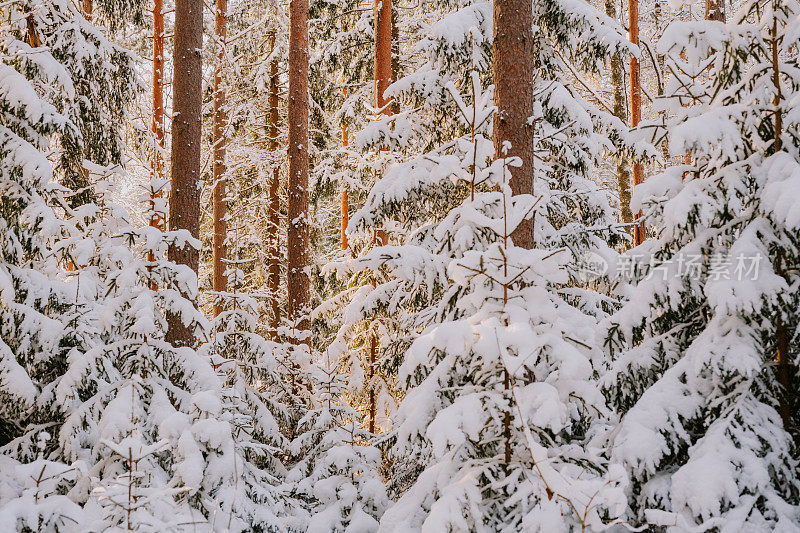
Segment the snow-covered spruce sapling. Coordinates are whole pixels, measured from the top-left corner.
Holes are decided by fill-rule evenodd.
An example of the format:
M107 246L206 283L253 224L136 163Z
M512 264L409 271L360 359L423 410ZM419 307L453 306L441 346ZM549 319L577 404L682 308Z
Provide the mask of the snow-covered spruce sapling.
M305 531L312 533L376 531L379 520L389 503L385 488L378 472L381 459L379 450L370 444L371 434L361 429L359 414L345 403L344 396L346 377L340 373L338 364L312 365L313 403L299 423L299 434L291 443L292 455L298 458L285 480L292 493L303 505L306 515L297 519L305 523Z
M602 448L610 414L593 380L600 354L592 347L595 319L569 304L556 289L567 281L568 252L562 248L524 249L513 245L510 235L525 217L531 217L538 199L530 195L512 195L506 179L517 160L500 158L478 172L483 182L491 186L451 210L451 217L469 219L474 233L484 237L447 266L447 275L460 289L456 302L457 318L431 325L410 345L398 377L408 390L398 410L392 450L394 474L407 476L408 488L382 518L380 531L438 530L537 531L601 530L625 510L624 471L609 465Z
M631 251L635 284L626 296L628 303L605 324L606 342L616 361L603 383L609 400L623 416L612 445L612 458L625 465L631 477L630 504L634 520L686 530L800 531L800 483L797 477L798 422L788 370L798 362L792 350L798 327L798 272L794 266L800 261L797 209L800 186L800 140L795 102L800 94L796 41L800 26L800 4L795 1L744 2L728 24L707 21L675 23L668 28L659 45L673 78L668 88L670 147L674 156L688 155L684 163L648 180L634 192L634 201L658 230L656 238Z

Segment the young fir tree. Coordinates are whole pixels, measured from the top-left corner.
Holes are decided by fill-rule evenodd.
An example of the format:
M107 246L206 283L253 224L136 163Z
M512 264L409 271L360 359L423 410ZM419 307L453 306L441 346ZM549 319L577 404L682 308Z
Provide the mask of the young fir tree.
M64 256L52 251L70 231L69 225L57 214L58 206L66 204L67 191L56 183L53 167L47 157L60 140L79 145L80 135L74 124L57 110L36 88L39 83L59 86L68 95L72 89L68 74L46 51L34 52L28 43L15 39L20 34L8 25L4 15L0 53L0 212L0 410L0 437L4 477L1 504L4 530L53 530L67 525L78 516L78 507L62 494L74 479L68 466L48 460L58 423L63 419L63 408L46 400L52 393L53 385L65 372L68 358L86 349L85 329L76 324L75 287L61 277L66 262Z
M4 529L51 531L73 528L81 517L80 498L67 493L86 475L87 463L65 464L60 449L61 428L74 396L85 392L79 389L63 394L64 381L76 361L83 361L96 335L91 304L82 300L81 276L75 272L76 259L95 250L73 246L70 241L81 237L80 219L92 216L92 205L75 212L70 208L91 198L84 159L88 157L114 164L118 149L115 130L105 119L120 112L131 88L130 56L112 45L69 3L54 1L30 2L19 1L2 6L0 108L0 191L2 304L0 308L2 367L2 435L4 472L8 472L2 496ZM83 91L95 76L108 82L92 102L85 101ZM80 188L71 191L57 182Z
M163 233L153 226L137 228L129 224L128 215L108 198L104 198L102 217L94 217L85 238L93 243L92 268L83 269L90 285L95 285L97 337L83 356L71 358L69 369L56 388L56 398L67 407L67 418L59 433L59 456L69 463L78 462L88 465L88 474L79 479L69 495L86 506L82 527L95 532L112 528L144 530L183 530L193 524L205 524L213 530L257 531L279 528L281 523L282 499L276 486L283 469L276 457L282 442L277 423L260 395L255 392L234 359L216 357L211 347L175 347L166 340L168 314L178 317L202 339L208 330L205 318L185 296L196 297L196 277L188 267L175 265L164 257L170 244L199 246L184 230ZM223 335L219 338L234 356L236 342Z
M62 238L81 234L75 223L89 212L72 213L69 205L78 205L91 199L88 168L84 165L85 158L97 158L101 164L115 164L120 156L117 133L110 119L119 117L132 87L129 55L111 44L70 3L50 0L38 2L14 1L2 7L2 67L4 71L2 103L3 121L3 201L5 262L11 270L8 288L9 305L2 308L8 322L7 361L16 360L23 372L10 382L32 394L26 407L19 403L22 398L14 394L6 404L18 413L4 417L3 443L11 442L6 450L21 459L31 459L40 425L58 424L64 414L63 405L53 403L54 390L67 368L70 351L87 349L86 308L77 303L79 278L73 275L71 284L64 281L63 270L75 265ZM98 79L105 80L90 102L85 91Z
M472 77L474 100L466 101L450 86L466 124L479 123L473 144L460 142L461 157L447 154L431 160L430 173L451 176L467 193L444 219L429 224L430 238L449 236L442 244L460 252L449 257L418 251L415 257L439 264L450 295L450 314L428 326L407 351L398 377L408 393L398 409L391 450L393 483L402 496L382 518L380 531L564 531L585 528L598 529L624 511L623 476L602 457L602 440L610 414L592 378L601 362L599 350L591 348L596 320L569 303L558 288L569 283L569 249L553 246L528 250L515 246L510 235L526 217L532 217L540 196L512 195L508 180L519 159L492 159L492 142L485 137L491 113L491 90L482 92L477 72Z
M123 147L119 127L136 87L133 69L133 58L129 52L115 45L70 2L63 0L19 0L11 2L9 16L16 34L34 48L46 50L63 68L70 78L70 90L62 92L58 84L51 85L44 83L36 87L80 130L80 137L73 140L65 138L61 145L59 171L61 183L75 191L69 200L73 206L91 200L89 189L92 180L88 171L82 167L84 159L106 166L121 164ZM120 10L106 17L108 21L115 21L123 14Z
M337 365L312 365L312 380L313 394L312 405L299 422L298 435L291 443L292 454L299 459L287 475L287 484L293 494L303 505L304 515L296 518L305 525L303 529L310 533L376 531L379 520L389 503L384 485L378 472L380 461L380 451L369 444L370 434L360 428L360 416L342 400L346 377L340 373Z
M487 187L470 177L472 161L492 156L490 111L468 116L464 101L491 98L483 89L491 72L491 3L465 2L424 4L424 22L409 26L415 53L413 69L390 86L387 94L403 104L396 114L375 120L355 137L360 149L378 152L388 146L388 155L378 155L378 166L384 165L383 177L371 189L364 209L352 216L350 228L368 233L381 228L397 246L373 247L354 260L337 261L328 268L356 273L345 290L325 304L332 308L348 300L342 324L331 347L353 361L347 367L368 372L371 366L363 350L346 350L347 346L358 346L366 319L381 317L377 331L381 343L375 376L395 374L405 351L423 327L456 317L454 304L462 288L447 279L446 266L475 245L472 234L443 233L436 224L452 216L451 206ZM632 50L615 23L585 3L547 2L533 12L540 29L535 38L538 49L536 96L540 112L535 126L539 144L535 190L541 195L535 219L537 242L548 247L566 247L571 258L567 265L571 280L562 288L565 297L588 313L600 316L609 308L605 296L575 287L584 277L585 258L597 254L612 263L615 253L610 246L622 241L625 232L615 224L606 193L593 181L593 167L611 143L603 131L618 141L628 140L624 126L619 120L594 108L573 85L565 82L581 67L588 71L610 54L625 54ZM392 379L373 379L372 388L386 399ZM369 271L375 287L357 282Z
M798 295L798 219L796 215L800 170L797 101L800 90L796 41L800 31L800 3L793 1L744 2L728 24L707 21L674 23L659 42L672 75L669 97L671 118L667 125L673 155L687 155L685 162L649 179L633 196L657 231L657 237L630 252L635 285L627 294L628 302L606 325L608 347L617 359L605 380L607 395L623 417L613 442L613 457L625 465L632 479L630 503L634 519L684 530L711 531L798 531L800 483L797 477L798 420L791 369L797 365Z

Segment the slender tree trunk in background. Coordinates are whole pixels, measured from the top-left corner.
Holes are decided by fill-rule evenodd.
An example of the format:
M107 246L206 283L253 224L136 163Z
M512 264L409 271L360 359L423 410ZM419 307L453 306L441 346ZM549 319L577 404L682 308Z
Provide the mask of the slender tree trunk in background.
M381 113L388 115L392 112L386 108L390 102L383 94L390 84L392 75L392 0L375 0L375 41L374 74L375 103L377 108L382 109Z
M341 217L341 231L340 238L342 250L347 250L349 247L349 242L346 230L349 222L349 206L348 193L346 185L341 185L341 203L340 207ZM348 130L346 122L342 120L342 146L346 147L349 145ZM346 96L347 92L345 87L344 93Z
M392 0L375 0L374 8L375 14L374 82L375 104L381 115L391 115L392 111L391 101L383 95L392 81L392 39L393 33ZM375 239L378 244L385 245L388 241L386 233L382 230L376 230Z
M385 91L391 83L393 78L393 36L395 36L392 0L375 0L374 6L375 24L374 32L375 36L374 51L374 83L375 105L380 114L390 116L393 111L392 101L385 97ZM371 433L375 433L377 407L373 381L378 347L378 340L374 332L370 338L369 344L367 376L368 384L368 428ZM377 244L385 246L388 242L388 236L383 230L379 229L374 232L374 239ZM375 286L374 280L371 285Z
M35 20L33 14L29 14L26 18L27 33L26 38L27 43L33 48L41 46L41 41L38 35Z
M348 192L346 188L342 187L340 202L341 204L341 249L346 251L349 247L349 241L346 230L349 223L349 203Z
M91 22L93 15L93 0L83 0L82 9L86 19Z
M391 28L391 80L395 81L399 79L400 65L399 40L398 11L396 7L398 6L392 5ZM400 112L400 101L396 98L392 104L391 108L393 113L396 114Z
M308 0L290 0L289 75L289 95L287 116L288 124L288 306L289 318L302 329L306 326L296 322L308 312L309 294L309 278L306 269L309 263L308 189L309 161L308 143L309 111L308 79L309 71Z
M532 194L534 186L534 128L527 122L533 111L534 89L533 85L535 56L533 32L532 2L528 0L494 0L494 34L493 39L495 92L494 98L497 111L494 121L494 141L496 157L504 157L504 144L508 141L511 145L505 157L521 157L522 166L512 169L510 185L513 194ZM512 234L514 244L529 249L534 246L534 228L533 219L527 219Z
M164 65L164 25L163 0L154 0L153 13L153 71L152 94L152 115L151 128L154 144L154 149L149 191L150 216L149 225L164 231L166 214L159 200L163 198L164 174L163 153L165 149L163 87ZM147 261L152 264L156 259L152 251L147 251ZM158 285L152 280L149 287L153 290L158 290ZM151 271L150 265L147 272Z
M172 171L171 176L172 184L169 211L169 225L171 230L187 230L194 238L199 238L200 220L200 191L202 84L202 67L201 60L203 25L202 0L176 0L173 60L174 73L173 80ZM195 341L192 330L184 325L178 316L170 315L168 319L169 326L167 340L176 346L193 345ZM183 246L171 245L168 252L169 259L178 264L187 266L197 273L199 265L199 250L187 244Z
M616 168L620 203L621 223L630 224L633 220L633 215L630 207L631 195L631 177L628 159L620 153L617 157ZM614 115L625 123L628 119L627 115L623 74L624 65L622 57L614 56L611 60L611 69L613 93L613 107ZM605 0L606 14L616 22L617 14L614 0ZM633 235L632 227L627 230Z
M712 21L726 22L726 16L724 0L705 0L705 19Z
M153 109L151 128L155 144L151 180L150 194L151 212L150 226L164 229L164 222L163 215L156 214L156 199L162 197L164 175L163 152L165 148L164 119L163 83L164 69L164 25L163 0L154 0L153 15L153 83L152 103Z
M632 128L637 128L641 120L641 90L640 69L639 60L635 57L631 57L630 62L631 119L630 123ZM630 42L639 46L639 23L638 0L629 0L629 32ZM635 161L633 167L633 182L634 186L641 184L644 180L644 170L641 162ZM643 221L634 227L634 245L638 245L645 241L645 228ZM640 211L636 218L641 218L642 214Z
M268 283L272 315L270 326L270 334L273 339L277 339L277 332L281 322L279 294L280 286L280 272L281 264L279 231L280 201L280 167L276 164L272 174L269 197L268 217L269 221L267 239L269 258ZM279 132L278 128L279 116L279 82L278 63L277 59L272 59L270 66L269 97L269 147L273 154L279 149ZM275 37L273 33L270 37L270 54L274 54L275 42Z
M213 291L220 293L225 292L227 288L227 282L225 274L226 242L227 235L226 206L227 185L226 178L226 126L227 122L226 103L226 95L222 73L222 66L225 56L225 51L227 28L227 0L216 0L215 34L217 42L217 63L214 76L213 135L213 246L212 250L213 262ZM223 310L222 300L218 297L214 306L214 315L218 316Z
M789 345L790 335L780 314L776 321L776 342L777 348L776 353L778 380L783 390L779 409L785 429L789 430L791 425L791 406L793 402L792 396L794 392L791 385L790 358ZM775 90L773 101L774 109L774 131L775 139L771 153L777 153L783 149L782 137L783 133L783 112L781 108L782 94L780 71L779 40L777 22L777 17L774 17L770 36L772 79ZM776 274L784 276L783 265L783 252L779 251L776 260ZM777 0L773 0L773 9L777 11Z

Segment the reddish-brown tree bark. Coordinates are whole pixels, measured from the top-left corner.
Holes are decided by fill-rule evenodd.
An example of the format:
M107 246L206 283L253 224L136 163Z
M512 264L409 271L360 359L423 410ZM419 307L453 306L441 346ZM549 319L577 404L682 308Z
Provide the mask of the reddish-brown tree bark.
M309 164L308 141L309 101L308 88L309 58L308 15L309 0L290 0L289 75L288 107L287 112L288 132L288 312L290 320L296 322L306 314L309 301L309 278L306 269L309 263L308 186Z
M349 205L348 192L346 186L342 184L341 196L340 201L341 221L340 238L342 250L347 250L349 247L349 241L346 230L349 223ZM342 146L347 147L349 143L347 123L343 122L342 125Z
M91 21L93 16L93 0L83 0L82 5L82 9L86 19Z
M385 97L384 93L392 81L393 68L392 55L393 22L392 15L392 0L375 0L374 7L374 13L375 17L374 24L375 41L374 46L374 82L375 104L380 114L391 115L392 111L391 100ZM373 236L378 244L386 245L389 239L383 230L378 229Z
M390 100L384 97L384 93L391 82L392 72L392 0L375 0L375 39L374 72L375 104L382 114L391 114L389 107Z
M213 273L213 291L220 293L225 292L227 288L227 280L225 275L226 241L227 236L226 207L227 184L226 177L226 127L227 123L226 102L226 94L222 72L222 66L225 56L225 48L227 32L227 0L216 0L215 34L217 42L217 62L214 79L213 128L212 134L213 148L213 242L212 251ZM218 297L214 307L214 316L219 315L223 310L222 300Z
M641 91L640 68L638 57L632 56L630 60L630 88L631 110L631 127L637 128L641 120ZM639 46L639 21L638 0L629 0L629 32L630 42ZM641 184L644 180L644 170L641 162L635 161L633 167L633 182L634 186ZM634 231L634 245L638 245L645 241L645 227L643 221L635 226ZM641 218L642 214L640 211L636 218Z
M374 7L375 22L374 31L375 36L374 51L374 83L375 105L379 113L385 115L391 115L393 111L392 101L385 96L385 92L392 81L394 66L392 48L394 32L392 0L375 0ZM375 365L378 343L377 337L373 333L370 339L367 374L369 394L368 409L368 428L371 434L375 432L376 426L377 405L373 382ZM381 229L377 229L374 233L374 243L384 245L388 243L388 235ZM346 198L342 197L342 211L344 215ZM344 217L342 223L342 237L346 238L344 231Z
M631 175L628 159L624 155L618 154L616 168L620 205L620 218L622 223L629 224L634 220L630 205L631 197ZM628 119L626 107L624 82L623 77L624 59L615 55L611 60L611 74L614 106L613 107L614 115L625 123ZM615 0L605 0L606 14L613 19L617 20Z
M273 339L277 339L277 333L281 318L279 295L280 285L280 243L278 230L280 222L280 168L276 165L273 170L269 195L267 241L269 258L268 277L267 283L269 290L272 315L270 326L270 334ZM279 116L279 84L278 63L277 59L272 59L270 66L269 97L269 125L268 132L270 149L274 154L279 148L279 132L278 128ZM275 35L270 36L270 54L274 53Z
M497 157L504 157L504 143L510 143L510 147L505 155L509 157L516 156L522 160L522 167L513 168L509 183L513 194L532 194L534 175L534 129L527 121L532 114L534 97L534 48L532 4L530 0L494 0L494 34L493 39L495 92L494 98L497 111L494 120L494 143ZM534 244L533 219L527 219L511 235L517 247L532 248Z
M725 5L724 0L706 0L705 5L705 19L715 21L725 22L726 18Z
M203 24L202 10L203 6L202 0L176 0L173 60L174 73L173 80L173 109L171 161L172 165L169 213L170 230L188 230L193 237L199 238L200 218L200 191L202 86L202 64L201 59ZM199 250L187 244L185 246L171 245L168 252L169 259L177 264L185 265L198 273L199 261ZM193 345L195 341L192 330L184 325L178 316L170 315L168 319L169 326L167 340L175 345Z
M151 190L151 214L150 225L162 229L164 228L164 221L162 217L155 213L155 199L161 197L161 185L164 175L164 167L162 154L165 148L164 121L163 81L164 71L164 25L163 0L154 0L153 15L153 84L152 101L153 111L151 129L155 143L152 167Z
M164 67L164 25L163 0L155 0L152 13L153 19L153 70L152 93L152 113L151 130L154 142L154 148L150 187L150 215L149 226L164 230L165 214L159 211L156 200L163 197L162 191L164 177L163 152L165 148L164 121L163 83ZM155 260L154 253L147 251L147 260L152 264ZM152 280L149 287L154 290L158 290L158 285ZM152 267L148 266L148 273Z

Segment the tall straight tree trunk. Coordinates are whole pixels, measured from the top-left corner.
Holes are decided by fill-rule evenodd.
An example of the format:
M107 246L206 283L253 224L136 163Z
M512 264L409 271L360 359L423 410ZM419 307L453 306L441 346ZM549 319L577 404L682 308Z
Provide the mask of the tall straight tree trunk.
M93 0L83 0L82 7L83 12L87 20L91 21L93 17Z
M631 128L637 128L641 120L641 91L640 68L639 62L637 57L632 56L630 60L630 81L631 103ZM639 21L638 0L629 0L629 32L630 42L639 46ZM641 162L635 161L633 167L633 182L634 186L641 184L644 180L644 170ZM645 227L643 221L635 226L634 231L634 245L638 245L645 241ZM641 218L642 214L640 211L636 218Z
M341 228L340 233L341 249L346 251L349 247L349 242L346 229L349 223L349 203L347 187L343 184L341 187L340 210L341 214ZM342 124L342 146L346 147L349 145L348 130L346 122L343 119ZM347 90L345 89L343 94L347 95Z
M497 110L494 121L494 144L497 157L519 157L522 161L521 167L513 168L509 184L513 194L533 194L534 176L534 128L527 122L533 111L534 89L534 48L532 2L528 0L495 0L493 17L494 25L493 47L494 59L495 103ZM530 249L534 246L534 225L532 219L527 219L511 234L515 245ZM506 153L503 145L510 142L510 147Z
M161 201L165 184L164 174L163 153L165 149L163 84L164 68L164 25L163 0L154 0L152 15L153 19L153 70L152 93L152 113L151 130L153 137L154 145L151 177L150 175L149 200L150 213L149 225L164 231L166 215ZM147 266L149 273L156 258L152 251L147 251L147 261L152 264ZM151 280L150 285L151 290L158 290L158 285Z
M374 80L376 107L382 109L381 113L388 115L392 112L388 108L389 100L383 95L391 82L392 74L392 0L375 0L375 44L374 67Z
M374 81L375 103L376 108L380 110L380 114L391 115L392 111L391 101L385 97L384 93L392 81L392 38L393 34L392 7L392 0L375 0L374 6L375 14ZM378 229L375 233L375 239L378 244L386 245L388 241L386 233Z
M213 130L213 246L212 250L213 260L213 291L219 293L225 292L227 288L227 282L225 274L226 242L227 235L226 206L227 183L226 178L226 125L227 121L226 104L226 95L222 73L222 67L225 56L225 49L227 29L227 0L216 0L215 34L217 42L217 62L214 79ZM222 300L218 296L214 308L214 315L218 316L223 310Z
M375 20L374 79L375 105L381 115L392 115L392 101L386 98L384 93L392 81L393 71L393 38L394 32L392 0L375 0L374 7ZM368 431L375 434L376 426L377 406L374 385L374 377L378 346L378 339L372 332L369 343L367 378L368 384ZM388 244L388 236L384 231L379 229L374 234L375 242L380 245Z
M776 322L776 357L778 376L778 381L784 391L780 400L779 409L785 429L789 430L792 419L791 406L793 402L792 396L794 392L791 385L790 358L789 344L791 336L782 318L779 313ZM774 134L775 138L771 152L776 153L783 149L783 109L781 109L782 95L778 26L777 12L778 12L777 0L773 0L773 25L771 29L770 41L772 77L775 92L773 100L774 110ZM784 276L782 251L779 250L776 262L776 274Z
M618 154L616 164L616 170L620 202L621 222L628 225L634 220L630 205L631 197L631 177L628 160L624 155ZM611 60L611 68L613 95L613 107L614 115L624 122L628 121L626 106L623 73L624 66L622 57L614 55ZM607 0L605 5L607 15L614 20L618 19L614 0Z
M309 111L308 79L309 71L308 0L290 0L289 73L289 96L287 113L288 127L288 306L289 317L297 326L306 327L299 320L306 314L309 301L309 278L306 269L309 263L308 189L309 161L308 143Z
M705 19L713 21L725 22L726 18L725 5L724 0L705 0Z
M173 63L174 72L173 81L172 165L169 225L171 230L186 230L194 237L199 239L200 217L200 195L199 184L201 161L202 64L201 60L203 25L202 0L176 0ZM168 320L169 326L167 340L177 346L193 345L195 341L192 330L181 322L179 316L169 315ZM188 244L184 246L170 245L168 252L169 259L178 264L187 266L197 273L199 265L199 250Z
M272 313L270 327L270 334L273 339L277 339L277 332L281 322L280 303L279 299L281 258L280 251L279 227L280 205L280 167L276 164L273 170L269 193L268 216L268 232L267 237L269 258L268 285L270 297L270 304ZM279 148L279 131L278 127L279 115L279 85L278 60L273 58L270 64L269 99L269 149L275 154ZM275 44L275 34L270 35L270 54L274 54Z
M164 175L163 152L165 148L164 119L163 83L164 71L164 25L163 0L154 0L153 15L153 84L152 101L153 111L151 129L154 139L154 150L150 192L151 214L150 225L164 230L164 223L163 214L157 214L157 198L161 198L162 194Z

